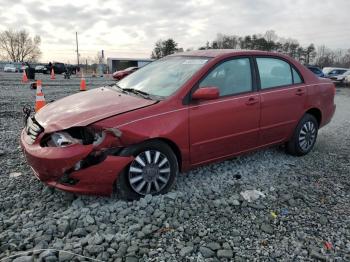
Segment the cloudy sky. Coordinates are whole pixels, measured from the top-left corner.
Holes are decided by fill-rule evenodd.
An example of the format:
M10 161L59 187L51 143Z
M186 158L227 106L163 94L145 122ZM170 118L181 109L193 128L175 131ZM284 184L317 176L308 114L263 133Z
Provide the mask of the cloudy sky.
M89 1L79 0L43 0L0 0L0 31L11 28L16 29L26 29L32 34L40 35L42 39L41 47L43 54L41 60L46 62L51 60L75 63L76 59L75 50L75 32L78 31L80 53L82 57L95 57L98 50L105 50L106 56L121 57L149 57L155 42L160 39L174 38L183 49L192 48L197 48L214 39L218 33L241 35L263 33L267 30L275 30L278 36L296 38L303 46L313 42L316 46L324 44L332 48L350 48L350 0L344 0L198 0L93 0Z

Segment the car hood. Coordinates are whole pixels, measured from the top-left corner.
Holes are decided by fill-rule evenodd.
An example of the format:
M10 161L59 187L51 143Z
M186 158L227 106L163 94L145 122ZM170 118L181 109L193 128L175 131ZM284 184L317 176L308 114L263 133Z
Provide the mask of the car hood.
M130 111L151 105L156 103L158 101L149 100L131 95L123 94L106 87L102 87L94 90L82 92L69 96L48 104L35 114L35 119L45 130L45 132L52 132L69 128L75 126L85 126L102 119Z

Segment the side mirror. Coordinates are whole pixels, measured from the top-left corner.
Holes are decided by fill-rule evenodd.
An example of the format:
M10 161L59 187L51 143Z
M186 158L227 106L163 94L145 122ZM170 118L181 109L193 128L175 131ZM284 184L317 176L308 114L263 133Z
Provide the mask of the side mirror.
M219 89L216 87L200 87L202 88L198 88L192 95L192 99L197 100L208 100L217 99L219 96Z

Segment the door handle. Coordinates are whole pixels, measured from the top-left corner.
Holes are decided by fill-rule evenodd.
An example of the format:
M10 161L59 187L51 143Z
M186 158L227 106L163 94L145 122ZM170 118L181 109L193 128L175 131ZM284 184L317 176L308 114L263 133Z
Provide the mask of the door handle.
M298 89L295 94L300 96L306 93L305 92L303 89L302 89Z
M246 102L246 105L252 105L258 103L258 99L254 97L250 97Z

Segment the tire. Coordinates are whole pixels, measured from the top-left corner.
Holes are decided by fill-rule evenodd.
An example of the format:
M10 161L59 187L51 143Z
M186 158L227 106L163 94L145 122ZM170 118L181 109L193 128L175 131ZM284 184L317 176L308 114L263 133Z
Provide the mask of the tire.
M117 179L115 184L116 194L121 198L127 200L136 200L148 194L156 195L168 192L174 184L179 171L177 158L174 152L166 143L156 140L151 140L127 149L127 155L133 155L135 158L122 172Z
M296 156L302 156L308 154L313 148L317 138L318 130L319 125L316 119L313 115L309 114L305 114L299 122L295 130L291 139L287 144L286 149L289 154Z

